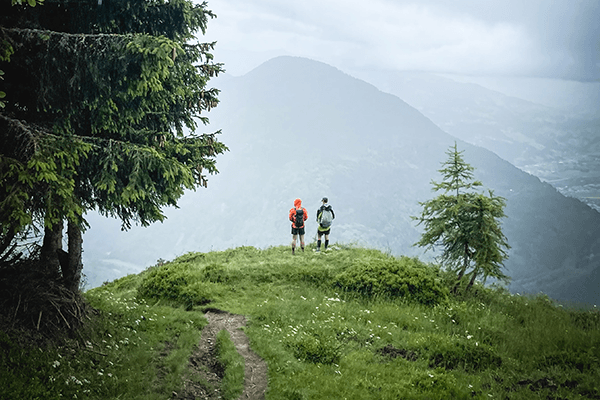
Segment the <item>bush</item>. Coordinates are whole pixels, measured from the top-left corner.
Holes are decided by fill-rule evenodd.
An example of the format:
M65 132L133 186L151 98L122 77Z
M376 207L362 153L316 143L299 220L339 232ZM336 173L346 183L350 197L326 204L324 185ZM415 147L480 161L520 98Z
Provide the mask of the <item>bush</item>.
M289 347L293 348L294 356L298 359L305 362L309 362L317 364L334 364L338 363L341 357L341 345L335 337L319 332L301 333L287 344Z
M454 369L462 366L466 371L471 372L479 371L494 367L501 367L502 360L491 347L484 344L477 344L470 342L454 342L437 348L433 350L429 358L429 367L440 367L446 369Z
M360 260L356 262L348 269L336 277L334 285L345 291L358 293L368 297L374 297L381 296L389 298L403 297L426 305L435 305L443 302L447 299L448 291L440 282L440 276L438 270L421 262L416 258L403 257L398 259L394 258Z
M191 310L193 306L206 304L211 301L210 296L211 292L209 284L200 280L200 274L193 274L188 264L170 263L153 269L146 275L138 288L138 296L145 298L158 300L165 299L183 305L187 310Z
M152 269L143 280L138 289L138 295L147 298L159 299L178 300L184 288L190 283L189 274L185 264L165 264L167 265Z
M543 356L539 356L537 364L538 368L542 370L552 368L561 367L565 369L575 369L581 372L589 373L591 371L598 369L600 363L599 360L590 353L568 351L566 350L559 350Z
M203 271L204 276L207 281L215 283L229 283L234 279L231 275L222 264L213 263L206 266Z

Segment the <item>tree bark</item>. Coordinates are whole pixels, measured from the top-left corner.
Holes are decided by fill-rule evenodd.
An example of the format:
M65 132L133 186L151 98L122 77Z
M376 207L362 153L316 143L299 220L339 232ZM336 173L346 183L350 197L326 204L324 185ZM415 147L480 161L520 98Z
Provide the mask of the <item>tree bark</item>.
M478 271L477 268L475 268L472 273L472 276L470 281L465 291L469 290L473 285L475 281L477 274Z
M45 227L42 247L40 256L42 264L43 272L47 273L54 279L60 279L61 273L61 265L59 259L59 254L62 249L62 240L63 222L61 221L54 224L51 228Z
M82 233L79 225L73 222L69 221L67 230L68 240L68 254L66 266L63 266L63 279L66 288L74 292L78 292L81 279L81 274L83 266L82 261Z

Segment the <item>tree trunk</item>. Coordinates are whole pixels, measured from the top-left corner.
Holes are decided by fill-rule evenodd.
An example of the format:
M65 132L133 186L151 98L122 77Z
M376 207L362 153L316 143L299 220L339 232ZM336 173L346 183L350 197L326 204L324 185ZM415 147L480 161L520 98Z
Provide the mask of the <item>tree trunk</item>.
M456 283L452 289L452 293L457 293L458 288L460 285L462 279L465 274L467 269L468 269L469 263L471 257L471 253L469 249L469 244L465 242L465 255L464 262L463 266L459 272ZM475 274L475 269L474 272Z
M67 261L63 267L63 278L65 287L74 292L78 292L81 278L81 274L83 266L82 261L82 241L83 243L81 228L75 223L69 221L67 233L68 237L68 252Z
M59 254L62 249L62 240L63 222L61 221L52 225L52 228L45 227L42 247L40 256L44 273L48 273L52 279L60 280L61 272L61 265L59 259Z
M466 289L466 291L470 289L473 285L477 275L477 268L473 270L471 279Z

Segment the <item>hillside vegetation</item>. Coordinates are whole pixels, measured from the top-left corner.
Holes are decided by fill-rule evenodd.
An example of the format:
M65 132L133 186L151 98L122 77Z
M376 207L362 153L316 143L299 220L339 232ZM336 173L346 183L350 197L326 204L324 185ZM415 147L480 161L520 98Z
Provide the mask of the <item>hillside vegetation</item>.
M337 244L322 254L308 250L293 257L288 247L275 247L263 250L247 247L208 253L190 253L136 275L130 275L84 293L87 300L96 310L86 327L59 345L35 345L9 332L0 333L0 398L158 399L181 398L182 387L191 382L225 398L237 398L244 379L237 366L228 335L219 335L217 360L223 376L219 386L196 373L189 362L207 322L204 313L208 310L222 310L246 316L249 324L244 328L252 347L268 364L268 399L600 399L600 314L595 310L567 310L543 295L534 298L510 294L506 289L475 286L466 294L450 295L444 272L415 258L394 257L379 251Z

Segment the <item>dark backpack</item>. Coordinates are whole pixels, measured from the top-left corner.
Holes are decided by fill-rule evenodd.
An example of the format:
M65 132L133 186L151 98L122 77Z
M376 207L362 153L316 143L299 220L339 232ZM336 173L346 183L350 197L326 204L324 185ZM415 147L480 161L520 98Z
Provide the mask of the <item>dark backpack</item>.
M304 224L304 213L302 209L296 209L295 223L294 223L296 228L301 228Z

